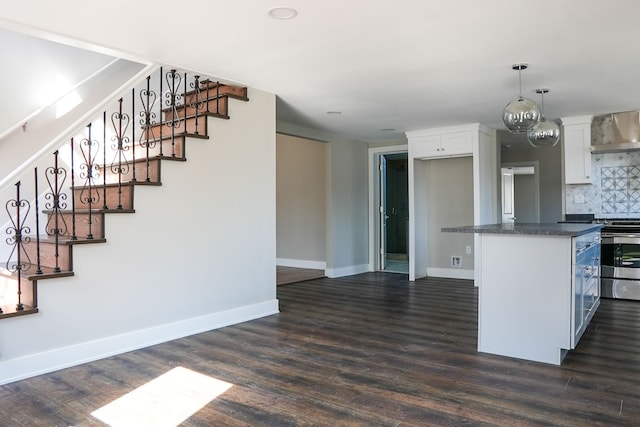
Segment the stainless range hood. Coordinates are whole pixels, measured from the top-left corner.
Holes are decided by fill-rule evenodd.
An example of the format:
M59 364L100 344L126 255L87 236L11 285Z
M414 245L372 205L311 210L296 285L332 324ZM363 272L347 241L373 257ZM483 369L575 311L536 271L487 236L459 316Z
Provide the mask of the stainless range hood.
M613 143L609 144L595 145L590 146L592 154L602 153L640 151L640 111L630 111L626 112L615 113L611 115L611 122L613 134Z

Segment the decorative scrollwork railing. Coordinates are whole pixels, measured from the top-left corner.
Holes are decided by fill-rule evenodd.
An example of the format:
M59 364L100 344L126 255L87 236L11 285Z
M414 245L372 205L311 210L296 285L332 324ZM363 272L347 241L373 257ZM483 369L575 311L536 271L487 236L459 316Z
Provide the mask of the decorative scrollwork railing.
M67 241L96 240L98 233L99 215L112 210L125 209L124 188L137 182L136 174L140 171L141 181L148 182L159 179L158 168L152 169L153 158L165 158L165 150L170 144L171 157L184 157L184 140L186 135L205 135L202 114L219 114L220 84L213 94L213 82L172 69L166 72L161 66L158 73L147 77L125 97L120 98L115 104L69 139L71 143L53 152L53 159L39 164L47 185L41 191L38 187L38 167L34 168L33 178L24 176L15 184L16 192L5 205L8 216L6 246L0 249L0 256L6 255L5 267L17 280L17 301L16 310L24 310L22 281L28 273L32 281L46 273L65 273L66 268L60 248ZM33 179L33 198L24 198L20 188L29 188L29 179ZM0 307L5 305L0 294ZM44 221L41 230L40 221L41 214ZM44 210L39 210L42 199ZM100 229L99 238L104 238ZM210 102L215 98L215 106Z

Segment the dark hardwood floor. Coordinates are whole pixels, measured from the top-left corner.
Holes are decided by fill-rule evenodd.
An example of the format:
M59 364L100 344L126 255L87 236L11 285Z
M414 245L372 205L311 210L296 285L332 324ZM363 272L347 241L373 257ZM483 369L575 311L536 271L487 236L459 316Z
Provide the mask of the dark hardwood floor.
M430 278L411 283L402 274L370 273L338 279L318 279L277 288L281 314L173 341L0 387L0 426L76 426L103 425L91 412L179 365L234 385L182 423L186 426L294 426L303 425L332 426L487 425L626 426L640 425L640 302L605 299L577 349L570 353L561 367L478 353L476 349L476 319L477 291L469 281Z
M282 266L276 266L276 282L277 286L300 282L308 280L321 278L325 277L325 271L318 269L311 269Z

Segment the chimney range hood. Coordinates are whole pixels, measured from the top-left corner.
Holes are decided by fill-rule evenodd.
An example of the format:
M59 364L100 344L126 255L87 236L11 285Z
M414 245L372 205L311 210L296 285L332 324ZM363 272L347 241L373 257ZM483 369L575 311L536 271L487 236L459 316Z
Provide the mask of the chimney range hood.
M611 114L611 120L613 135L613 140L612 144L592 145L591 148L592 154L602 153L640 151L640 111L630 111Z

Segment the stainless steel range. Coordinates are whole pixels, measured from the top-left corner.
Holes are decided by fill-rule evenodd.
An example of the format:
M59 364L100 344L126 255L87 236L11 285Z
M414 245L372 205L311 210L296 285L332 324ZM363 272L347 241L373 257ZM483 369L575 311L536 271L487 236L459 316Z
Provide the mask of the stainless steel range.
M604 221L604 226L601 231L601 297L640 300L640 219L609 219Z

